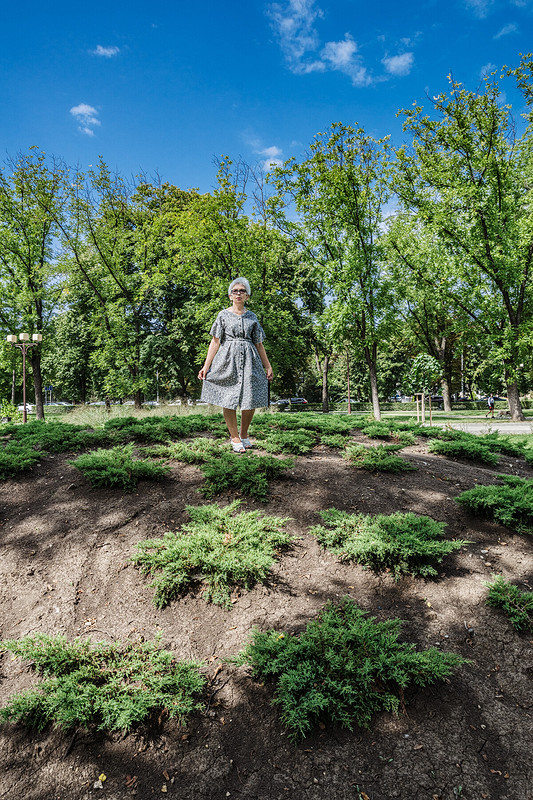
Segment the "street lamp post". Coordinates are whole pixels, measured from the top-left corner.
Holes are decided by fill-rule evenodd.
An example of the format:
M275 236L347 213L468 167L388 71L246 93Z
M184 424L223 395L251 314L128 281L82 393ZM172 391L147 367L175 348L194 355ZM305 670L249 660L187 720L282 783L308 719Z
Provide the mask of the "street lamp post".
M29 341L30 337L29 333L20 333L17 341L17 336L12 334L7 336L7 342L21 350L23 361L23 423L27 423L26 394L26 355L28 348L36 346L42 341L42 334L38 333L32 335L32 342Z

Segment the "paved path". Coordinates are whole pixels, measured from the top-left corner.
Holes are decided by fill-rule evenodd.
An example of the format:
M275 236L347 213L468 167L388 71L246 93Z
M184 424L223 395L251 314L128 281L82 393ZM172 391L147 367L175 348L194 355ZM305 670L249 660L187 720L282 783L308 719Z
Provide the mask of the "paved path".
M533 421L519 422L515 422L493 419L488 419L484 423L474 422L449 421L441 423L435 420L433 422L434 426L444 427L450 426L458 430L461 430L476 434L485 434L494 431L510 434L533 434Z

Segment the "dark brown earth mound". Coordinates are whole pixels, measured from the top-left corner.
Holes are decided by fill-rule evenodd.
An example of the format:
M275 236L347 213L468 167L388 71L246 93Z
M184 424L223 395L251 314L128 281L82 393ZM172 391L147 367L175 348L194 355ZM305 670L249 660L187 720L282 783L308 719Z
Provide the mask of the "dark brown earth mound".
M245 500L241 509L259 508L269 514L292 518L287 527L299 539L279 560L269 585L234 595L231 611L203 602L201 589L158 612L152 602L153 590L129 560L138 541L176 528L187 521L185 506L206 502L198 491L204 478L196 468L176 465L165 483L142 482L136 494L110 490L93 491L64 455L47 458L29 474L1 485L1 637L7 639L37 632L110 641L162 633L162 643L179 657L206 662L208 711L191 719L186 729L162 717L126 736L47 729L41 734L12 724L0 728L0 798L35 800L150 798L164 794L183 800L239 798L310 800L455 800L527 800L533 798L533 647L528 637L517 634L503 615L487 607L485 582L498 572L525 588L533 586L533 539L468 515L453 500L462 491L479 483L495 483L498 472L532 476L523 461L504 456L498 471L455 462L429 454L422 444L402 451L418 471L399 475L371 475L353 468L333 450L318 446L309 457L298 457L289 477L272 485L268 504ZM370 730L350 732L325 725L300 745L291 744L272 704L272 687L252 681L247 667L237 668L224 661L239 652L254 626L301 630L325 603L347 595L376 618L405 620L401 638L422 648L434 644L472 660L446 683L408 693L402 716L377 715ZM443 562L440 577L433 581L377 575L350 564L343 564L318 546L308 527L320 522L318 511L331 507L373 514L409 510L447 523L447 535L473 542ZM1 662L0 702L36 681L32 670L5 654ZM103 772L107 776L102 789L93 786ZM235 496L218 498L223 505Z

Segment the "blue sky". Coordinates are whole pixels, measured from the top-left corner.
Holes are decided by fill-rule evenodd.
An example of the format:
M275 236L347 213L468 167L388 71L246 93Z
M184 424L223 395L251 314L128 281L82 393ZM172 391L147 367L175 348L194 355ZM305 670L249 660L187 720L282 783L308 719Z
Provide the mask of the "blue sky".
M100 154L111 167L128 176L142 171L180 186L209 191L215 184L214 157L225 155L260 164L302 155L315 135L337 121L361 125L373 136L392 134L394 144L404 139L396 111L446 89L449 72L469 88L476 88L485 69L518 63L519 53L533 50L533 0L429 0L418 2L361 2L353 0L317 0L165 2L97 1L77 7L72 2L30 3L4 7L0 35L0 152L13 156L33 145L85 170Z

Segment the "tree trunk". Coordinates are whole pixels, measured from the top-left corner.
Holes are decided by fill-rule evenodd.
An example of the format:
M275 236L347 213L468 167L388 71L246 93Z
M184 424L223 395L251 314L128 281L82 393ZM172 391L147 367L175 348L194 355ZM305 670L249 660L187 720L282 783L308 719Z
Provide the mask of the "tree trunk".
M322 364L322 409L323 413L329 413L328 386L329 355L325 355Z
M451 401L450 386L447 377L444 377L441 382L443 401L444 412L451 412L452 408L451 407Z
M43 386L42 381L41 366L40 361L41 357L37 347L31 349L31 359L34 387L36 410L36 419L40 420L44 420Z
M374 343L371 350L367 347L365 347L365 358L369 371L370 378L371 398L374 418L377 422L381 420L381 414L379 402L377 374L377 347Z
M517 421L523 421L526 419L523 413L520 398L518 386L516 380L507 382L507 391L509 410L511 415L511 419Z
M135 391L134 396L134 406L137 410L142 408L142 400L143 398L142 391L139 389Z
M348 351L346 355L347 361L347 386L348 414L351 415L351 404L350 381L350 368L349 355Z

